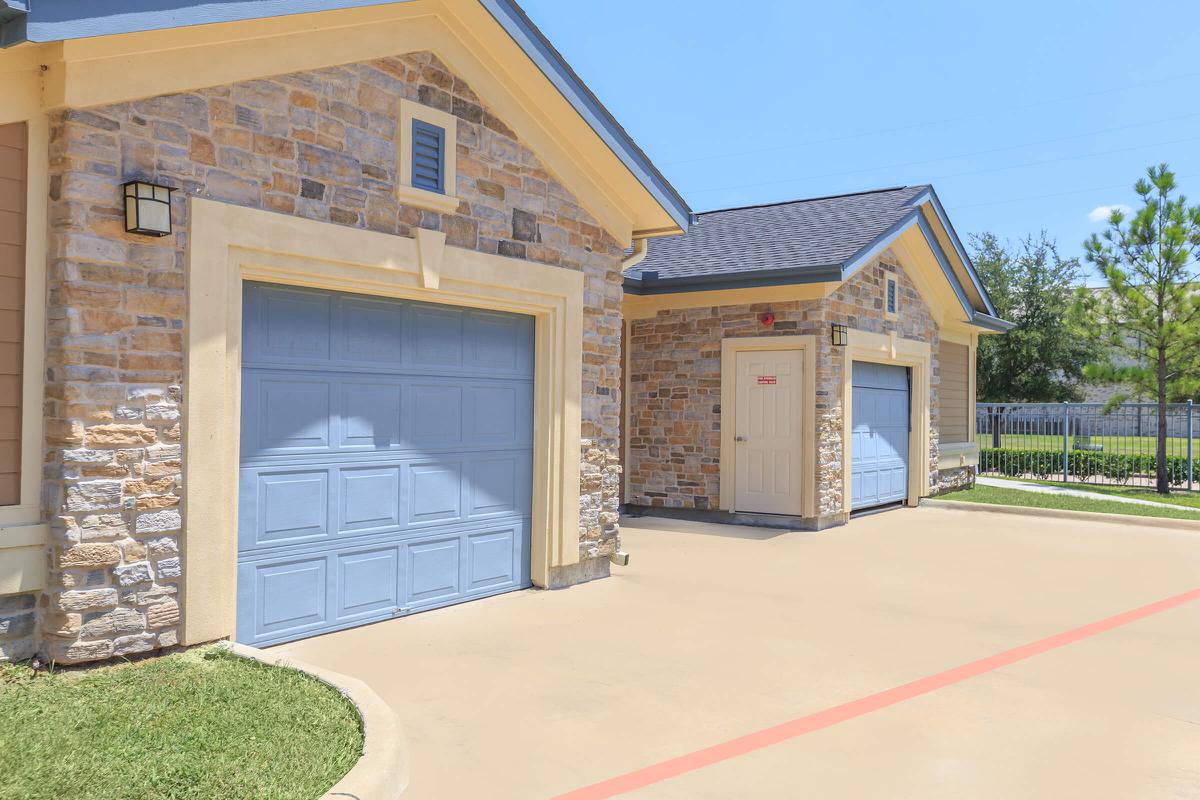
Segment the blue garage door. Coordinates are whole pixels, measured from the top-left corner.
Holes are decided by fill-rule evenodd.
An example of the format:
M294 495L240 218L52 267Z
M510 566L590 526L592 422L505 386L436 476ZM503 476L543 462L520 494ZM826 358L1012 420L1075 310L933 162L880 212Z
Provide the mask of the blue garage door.
M305 289L247 283L244 297L237 640L253 644L272 644L529 586L533 400L533 319L529 317Z
M852 381L852 446L851 487L852 509L860 509L905 500L907 496L910 405L909 373L907 368L854 361Z

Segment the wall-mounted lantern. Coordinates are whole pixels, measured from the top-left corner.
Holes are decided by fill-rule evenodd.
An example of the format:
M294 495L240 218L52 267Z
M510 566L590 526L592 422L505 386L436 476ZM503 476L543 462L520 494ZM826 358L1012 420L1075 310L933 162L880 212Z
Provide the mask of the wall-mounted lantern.
M848 345L848 327L842 324L833 323L831 329L832 343L834 346L843 347Z
M173 188L142 181L131 181L123 184L125 209L125 228L127 232L160 237L170 235L172 231L171 222L171 207L170 196Z

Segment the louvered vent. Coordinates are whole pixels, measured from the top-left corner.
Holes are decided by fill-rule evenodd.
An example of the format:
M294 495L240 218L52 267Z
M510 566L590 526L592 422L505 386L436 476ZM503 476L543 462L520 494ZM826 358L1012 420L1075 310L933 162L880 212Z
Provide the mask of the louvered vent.
M892 279L887 279L887 293L886 304L888 313L896 313L896 281Z
M442 128L414 118L412 132L412 183L413 187L444 194L445 130Z

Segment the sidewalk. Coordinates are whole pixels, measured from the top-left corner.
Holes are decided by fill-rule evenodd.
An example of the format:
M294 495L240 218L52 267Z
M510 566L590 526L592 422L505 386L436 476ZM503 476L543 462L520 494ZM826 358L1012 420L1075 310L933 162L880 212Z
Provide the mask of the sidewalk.
M977 484L992 487L1014 489L1037 492L1048 494L1065 495L1084 498L1171 509L1178 509L1182 506L1173 504L1130 498L1090 491L1023 481L992 478L980 476L975 479Z

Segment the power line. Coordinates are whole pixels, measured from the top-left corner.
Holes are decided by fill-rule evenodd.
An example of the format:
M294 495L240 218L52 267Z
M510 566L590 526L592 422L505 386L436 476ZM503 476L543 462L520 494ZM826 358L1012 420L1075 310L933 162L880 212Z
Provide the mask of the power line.
M1106 191L1114 189L1129 188L1133 185L1129 181L1124 183L1049 193L975 203L952 206L950 210L956 211L966 209L1021 202L1087 193L1097 191ZM1176 175L1178 179L1189 177L1189 175Z
M1200 136L1175 140L1095 152L1002 166L934 176L928 180L939 180L1022 168L1032 166L1037 166L1127 152L1154 147L1162 147L1198 140ZM822 176L809 176L701 189L688 190L687 194L696 194L764 186L795 183L819 177L829 177L839 174L852 174L848 173L833 173Z
M659 161L660 166L668 166L739 157L821 144L833 143L918 129L933 126L980 119L992 119L992 114L980 114L922 121L892 128L872 130L832 137L796 142L790 142L742 151L719 153L671 161ZM1200 77L1200 72L1193 72L1085 93L1038 101L1015 107L1016 112L1049 105L1111 94L1182 79Z
M781 179L780 182L810 180L866 173L940 162L1010 151L1036 146L1079 139L1141 127L1156 125L1190 119L1200 116L1200 111L1189 114L1113 127L1035 141L976 151L963 152L951 155L863 168L802 176L789 179ZM714 188L694 190L699 192L718 191ZM742 188L740 185L722 188Z

